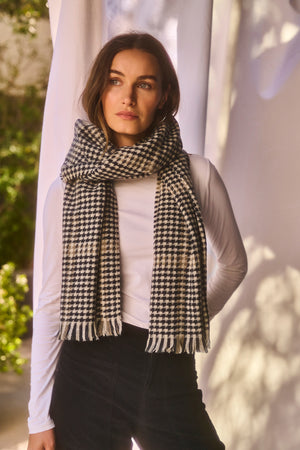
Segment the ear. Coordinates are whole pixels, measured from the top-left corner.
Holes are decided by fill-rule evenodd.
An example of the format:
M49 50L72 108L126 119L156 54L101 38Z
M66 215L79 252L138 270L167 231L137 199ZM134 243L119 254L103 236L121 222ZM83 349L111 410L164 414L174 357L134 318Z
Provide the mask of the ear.
M162 109L164 106L168 98L169 93L170 89L170 85L169 84L166 90L163 94L158 106L158 109Z

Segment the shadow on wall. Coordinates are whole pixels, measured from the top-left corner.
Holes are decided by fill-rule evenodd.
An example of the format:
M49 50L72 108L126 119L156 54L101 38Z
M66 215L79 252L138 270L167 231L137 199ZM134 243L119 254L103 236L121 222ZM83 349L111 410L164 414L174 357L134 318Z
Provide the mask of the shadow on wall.
M232 300L230 309L226 307L220 318L212 322L213 336L213 348L201 363L200 386L206 386L205 397L220 436L231 450L295 450L299 448L300 440L300 428L295 426L300 420L300 271L288 265L278 272L278 263L271 250L255 242L253 238L247 238L246 243L250 270L247 278Z
M233 76L227 111L229 116L226 140L218 155L218 166L227 187L240 228L245 240L249 263L249 272L244 282L221 313L212 321L212 349L209 354L199 357L199 385L204 388L204 396L208 409L219 433L229 450L298 450L300 445L300 321L299 210L299 147L300 143L299 122L299 100L297 95L300 76L300 16L295 16L288 3L277 0L257 0L241 2L241 20L234 64ZM213 66L212 80L217 79L218 71Z

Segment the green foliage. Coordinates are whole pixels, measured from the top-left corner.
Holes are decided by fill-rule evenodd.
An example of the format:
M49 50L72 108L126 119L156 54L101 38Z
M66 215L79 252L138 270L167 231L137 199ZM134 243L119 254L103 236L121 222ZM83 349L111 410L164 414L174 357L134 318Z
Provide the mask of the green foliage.
M13 43L18 58L12 60L10 54L6 54L6 50L11 44L9 40L3 48L0 45L0 87L0 158L1 162L0 167L0 266L8 261L13 261L18 268L29 268L32 264L33 255L36 197L40 138L47 76L42 68L39 73L35 74L36 86L21 86L18 81L24 66L24 59L30 63L30 58L35 57L31 54L29 40L20 37ZM33 24L32 19L48 15L48 11L45 1L33 0L0 0L0 15L4 18L10 17L9 24L14 26L23 24L23 18L28 26ZM17 31L30 35L30 30L22 30Z
M43 96L35 86L26 86L22 95L15 95L0 90L0 115L1 119L0 124L0 148L12 141L17 141L21 144L29 143L35 139L37 135L41 130L44 101L44 93Z
M0 0L0 14L6 14L12 18L13 22L14 31L18 33L29 35L35 38L36 32L37 19L48 16L48 11L47 2L42 0Z
M13 97L0 92L0 115L2 119L0 129L0 157L1 161L0 172L0 266L7 261L14 261L17 267L27 268L32 265L33 253L36 195L36 190L38 170L38 160L40 141L40 132L42 120L43 100L34 88L28 88L22 97Z
M21 343L20 337L27 331L26 323L32 316L32 312L29 306L23 304L24 296L28 289L27 279L25 275L15 273L15 266L12 262L3 265L0 271L0 372L4 372L12 370L18 373L22 373L22 366L26 361L17 351Z
M32 265L35 217L36 192L39 152L45 92L47 84L47 73L45 65L34 72L34 86L24 86L21 77L38 53L34 48L34 41L28 38L36 36L37 18L49 16L46 1L34 0L0 0L0 19L10 25L19 35L9 39L0 45L0 162L0 327L0 372L11 370L21 373L25 361L18 352L22 337L27 330L26 324L32 316L31 308L23 303L24 296L28 289L26 275L16 275L15 268L28 268ZM14 49L13 53L9 52L10 47ZM8 260L15 262L5 264ZM42 50L47 56L47 51Z

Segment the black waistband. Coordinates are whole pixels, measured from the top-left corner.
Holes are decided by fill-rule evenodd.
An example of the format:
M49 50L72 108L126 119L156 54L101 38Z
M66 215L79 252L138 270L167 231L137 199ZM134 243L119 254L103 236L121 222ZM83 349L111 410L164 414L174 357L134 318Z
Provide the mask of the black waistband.
M147 329L140 327L134 326L134 325L123 322L122 325L122 335L125 336L134 336L147 337L148 335L148 329Z

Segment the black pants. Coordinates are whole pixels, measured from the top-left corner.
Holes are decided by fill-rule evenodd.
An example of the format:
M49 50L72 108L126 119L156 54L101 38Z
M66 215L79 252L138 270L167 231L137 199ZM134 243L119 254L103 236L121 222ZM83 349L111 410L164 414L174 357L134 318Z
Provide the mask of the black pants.
M57 450L127 450L132 448L131 438L132 436L142 450L221 450L225 448L219 439L202 402L202 393L197 388L194 356L185 354L149 354L144 352L148 331L124 323L122 337L105 337L97 342L86 343L64 342L57 367L50 412L55 424Z

